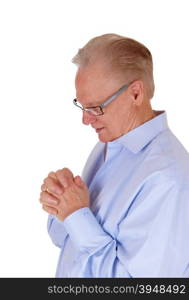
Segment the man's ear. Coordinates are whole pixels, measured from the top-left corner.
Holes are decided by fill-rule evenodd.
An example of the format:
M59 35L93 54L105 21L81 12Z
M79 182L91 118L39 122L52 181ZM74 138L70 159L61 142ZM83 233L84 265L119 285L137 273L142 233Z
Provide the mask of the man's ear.
M137 80L133 82L130 86L130 92L133 102L134 105L140 106L142 104L144 97L144 84L141 80Z

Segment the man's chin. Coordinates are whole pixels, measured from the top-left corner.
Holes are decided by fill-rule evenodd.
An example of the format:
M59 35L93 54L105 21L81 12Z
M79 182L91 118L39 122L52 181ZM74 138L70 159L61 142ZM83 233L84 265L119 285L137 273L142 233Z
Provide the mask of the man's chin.
M119 139L119 136L114 138L111 136L109 136L105 134L98 134L99 141L100 141L104 143L111 142L117 139L118 137Z
M110 139L107 139L109 138L105 135L103 134L99 135L101 134L98 135L99 141L100 141L104 143L106 143L110 141Z

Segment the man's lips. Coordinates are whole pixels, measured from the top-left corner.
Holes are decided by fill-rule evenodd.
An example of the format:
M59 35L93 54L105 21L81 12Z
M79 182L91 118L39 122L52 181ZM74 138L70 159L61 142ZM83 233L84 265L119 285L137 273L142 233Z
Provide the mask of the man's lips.
M96 128L96 132L98 133L99 132L103 129L105 128L103 127L101 128Z

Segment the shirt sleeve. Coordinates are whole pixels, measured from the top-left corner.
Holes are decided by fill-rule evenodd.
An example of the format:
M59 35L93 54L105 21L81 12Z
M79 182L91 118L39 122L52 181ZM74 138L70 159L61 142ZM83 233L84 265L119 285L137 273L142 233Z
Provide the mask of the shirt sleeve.
M120 261L127 260L127 268L133 277L189 277L189 241L187 232L189 227L189 203L188 199L189 193L188 188L180 182L166 177L162 176L156 176L148 181L139 192L126 217L120 222L118 238L122 242L119 251Z
M70 271L70 277L132 277L127 272L125 268L121 265L117 257L117 249L118 245L117 242L111 235L104 231L102 226L98 222L96 218L92 212L89 208L85 207L78 210L68 216L63 222L65 228L69 234L70 238L79 252L78 259L74 263Z
M70 277L170 277L188 277L189 273L189 241L188 237L189 219L189 210L188 191L178 187L174 182L161 180L161 184L157 182L149 182L140 190L129 209L118 225L118 235L114 237L104 230L102 225L98 223L97 219L89 208L81 208L67 217L63 222L64 226L76 248L78 249L79 254L70 269Z
M47 223L47 227L48 233L52 241L57 247L62 248L62 245L63 247L67 235L67 231L66 231L64 226L62 222L57 218L54 216L49 214L48 217Z

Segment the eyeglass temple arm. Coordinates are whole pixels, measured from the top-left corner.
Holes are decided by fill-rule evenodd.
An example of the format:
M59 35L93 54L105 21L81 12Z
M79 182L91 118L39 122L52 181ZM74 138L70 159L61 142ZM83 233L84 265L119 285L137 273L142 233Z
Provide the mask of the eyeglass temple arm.
M114 94L106 101L101 105L102 108L106 105L108 104L117 97L125 90L128 88L129 84L127 84L122 87Z

